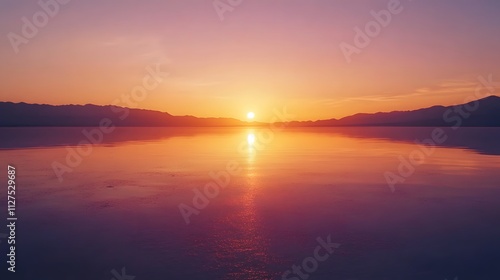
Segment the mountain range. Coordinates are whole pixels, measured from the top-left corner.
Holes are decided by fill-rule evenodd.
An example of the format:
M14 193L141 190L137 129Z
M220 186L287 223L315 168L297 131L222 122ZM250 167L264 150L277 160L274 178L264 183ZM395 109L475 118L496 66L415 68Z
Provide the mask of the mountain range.
M0 127L19 127L30 126L35 127L98 126L103 119L110 119L115 126L144 127L218 127L241 126L254 126L267 125L266 123L252 122L246 122L229 118L199 118L192 116L174 116L165 112L112 106L82 105L55 105L0 102ZM361 113L339 119L332 119L313 121L294 121L287 123L288 126L301 127L357 126L451 126L486 127L500 127L500 96L490 96L469 103L452 106L435 106L427 108L409 111L400 111L384 112L371 114Z

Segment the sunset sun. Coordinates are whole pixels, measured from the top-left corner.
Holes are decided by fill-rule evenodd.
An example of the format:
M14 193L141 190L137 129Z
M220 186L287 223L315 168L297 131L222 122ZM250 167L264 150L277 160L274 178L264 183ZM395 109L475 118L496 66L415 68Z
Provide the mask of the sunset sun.
M255 116L254 112L249 112L247 113L247 117L249 120L253 120L255 117Z

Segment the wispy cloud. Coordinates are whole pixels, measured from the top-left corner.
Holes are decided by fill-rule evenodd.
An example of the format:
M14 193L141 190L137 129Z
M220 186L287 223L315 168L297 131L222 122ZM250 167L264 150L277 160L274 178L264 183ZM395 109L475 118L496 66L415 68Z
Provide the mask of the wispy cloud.
M477 86L476 82L465 80L447 80L430 87L426 87L418 88L411 92L407 92L393 95L388 94L384 95L371 95L356 97L329 99L324 99L318 102L330 106L339 106L342 104L355 101L380 102L386 102L409 99L416 97L424 97L426 96L431 97L453 95L459 93L470 93L474 91Z

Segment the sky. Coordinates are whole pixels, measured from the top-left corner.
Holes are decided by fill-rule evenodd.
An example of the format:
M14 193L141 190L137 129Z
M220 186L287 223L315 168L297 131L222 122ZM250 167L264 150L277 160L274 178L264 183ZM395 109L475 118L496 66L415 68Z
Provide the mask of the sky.
M55 6L56 0L27 1L0 0L0 82L0 101L52 104L111 104L142 84L151 65L160 65L161 71L167 73L160 83L147 91L144 99L134 103L132 107L158 110L177 115L192 115L202 117L227 117L245 119L248 111L255 112L257 121L269 121L274 111L285 109L298 120L339 118L357 113L416 109L440 104L445 105L459 104L474 93L479 76L493 75L493 80L500 80L500 0L219 0L119 0L62 0ZM35 23L36 32L23 32L23 26ZM45 12L40 3L49 3L51 16ZM367 30L372 35L359 35L354 29ZM382 24L375 22L377 13ZM368 42L361 40L362 36L367 36Z

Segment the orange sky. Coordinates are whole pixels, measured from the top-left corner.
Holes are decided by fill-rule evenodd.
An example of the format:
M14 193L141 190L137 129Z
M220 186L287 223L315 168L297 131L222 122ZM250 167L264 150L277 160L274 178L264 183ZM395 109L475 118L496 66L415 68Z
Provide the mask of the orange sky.
M413 109L440 104L446 105L460 103L474 92L478 75L499 77L500 21L500 4L496 1L483 0L475 1L401 1L399 14L392 14L390 23L348 62L340 48L341 43L354 44L355 27L363 27L374 19L370 11L386 10L390 1L329 1L325 0L245 1L220 17L210 1L189 0L185 1L91 1L73 1L61 6L59 11L25 44L18 45L19 53L15 52L7 34L22 34L23 17L32 18L33 14L42 9L36 2L5 1L0 4L0 33L6 35L0 45L1 101L58 104L110 104L139 85L147 74L146 67L162 61L162 71L170 73L160 85L149 91L145 100L137 103L136 107L166 111L175 115L187 115L244 118L248 111L255 111L258 121L268 121L274 108L286 107L299 120L337 118L356 113Z

